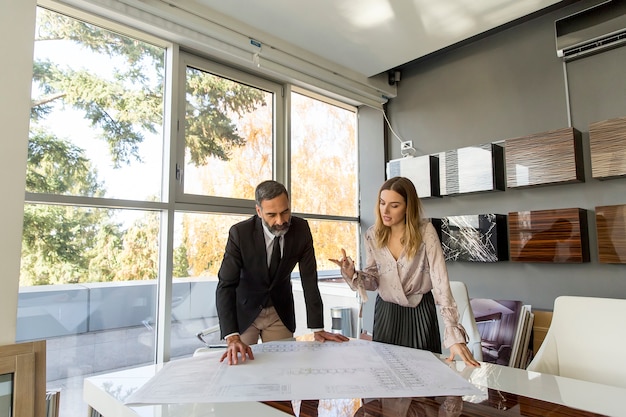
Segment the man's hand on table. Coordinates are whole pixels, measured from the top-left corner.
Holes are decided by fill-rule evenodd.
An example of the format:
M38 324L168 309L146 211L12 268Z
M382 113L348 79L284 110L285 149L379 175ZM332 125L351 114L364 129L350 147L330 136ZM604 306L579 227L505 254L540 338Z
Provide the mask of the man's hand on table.
M323 330L319 330L321 331L315 331L314 334L314 340L320 342L330 341L341 342L349 341L349 338L341 334L335 333L330 333Z
M223 362L226 358L229 365L235 365L240 362L244 362L248 359L254 360L254 356L251 347L246 344L240 339L239 335L232 335L227 338L227 349L221 357L220 362ZM315 341L322 342L329 341L342 342L349 341L349 338L341 334L331 333L321 330L313 333Z
M240 339L239 335L234 335L227 338L227 349L225 353L221 356L220 362L224 361L224 359L228 359L227 363L230 365L235 365L239 363L239 355L241 355L241 362L246 362L246 355L249 359L254 360L254 356L251 348Z

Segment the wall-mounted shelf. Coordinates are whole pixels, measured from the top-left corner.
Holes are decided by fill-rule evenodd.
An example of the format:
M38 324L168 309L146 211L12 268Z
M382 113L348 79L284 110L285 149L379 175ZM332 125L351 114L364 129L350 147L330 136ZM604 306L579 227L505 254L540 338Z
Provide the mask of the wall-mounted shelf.
M512 212L508 213L510 261L516 262L567 263L580 263L589 261L589 245L586 210L577 208Z
M598 179L611 179L626 176L626 117L596 122L589 125L589 135L592 170L592 177Z
M437 157L432 155L426 155L417 157L408 157L392 160L387 163L387 179L397 176L405 177L411 180L415 186L419 197L423 198L440 197L439 178L439 161Z
M515 188L578 182L584 182L583 158L581 136L580 132L573 128L566 128L513 139L505 140L506 158L507 188Z
M626 264L626 205L613 205L611 206L599 206L595 207L598 247L599 263L622 264Z
M439 235L443 249L445 260L450 261L483 262L487 263L508 260L508 247L506 215L494 214L479 214L477 215L460 215L431 220Z
M505 187L504 178L504 163L503 148L496 144L489 143L452 150L439 153L440 187L441 196L491 191L504 191Z

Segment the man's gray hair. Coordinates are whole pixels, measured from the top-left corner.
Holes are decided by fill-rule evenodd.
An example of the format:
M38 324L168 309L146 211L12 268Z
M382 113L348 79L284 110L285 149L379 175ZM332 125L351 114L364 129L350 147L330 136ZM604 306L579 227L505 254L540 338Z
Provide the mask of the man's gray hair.
M284 193L289 199L289 195L284 185L276 181L271 180L267 180L260 183L256 188L255 193L255 197L256 205L261 206L262 201L274 199Z

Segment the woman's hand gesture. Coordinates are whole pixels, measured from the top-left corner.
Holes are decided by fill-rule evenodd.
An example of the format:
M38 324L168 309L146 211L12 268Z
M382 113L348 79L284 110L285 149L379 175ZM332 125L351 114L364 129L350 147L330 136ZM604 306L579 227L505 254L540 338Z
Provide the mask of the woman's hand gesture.
M343 248L341 249L342 255L341 259L328 259L332 262L339 266L341 270L343 276L351 279L355 272L354 262L351 257L347 256L345 251Z

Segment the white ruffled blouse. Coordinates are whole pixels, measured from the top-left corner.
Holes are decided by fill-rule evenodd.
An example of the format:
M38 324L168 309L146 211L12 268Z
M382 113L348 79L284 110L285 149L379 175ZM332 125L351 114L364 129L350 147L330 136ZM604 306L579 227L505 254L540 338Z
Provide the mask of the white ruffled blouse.
M368 229L365 235L366 257L366 265L362 271L356 271L353 277L343 277L352 289L360 292L363 301L367 300L366 290L377 291L383 300L407 307L416 307L421 301L424 294L432 290L436 304L440 305L445 328L444 333L444 347L448 348L455 343L467 343L467 333L459 321L459 315L456 303L451 293L448 275L442 248L434 226L429 222L425 222L422 228L423 241L414 258L408 258L403 250L397 261L387 247L377 248L372 227Z

